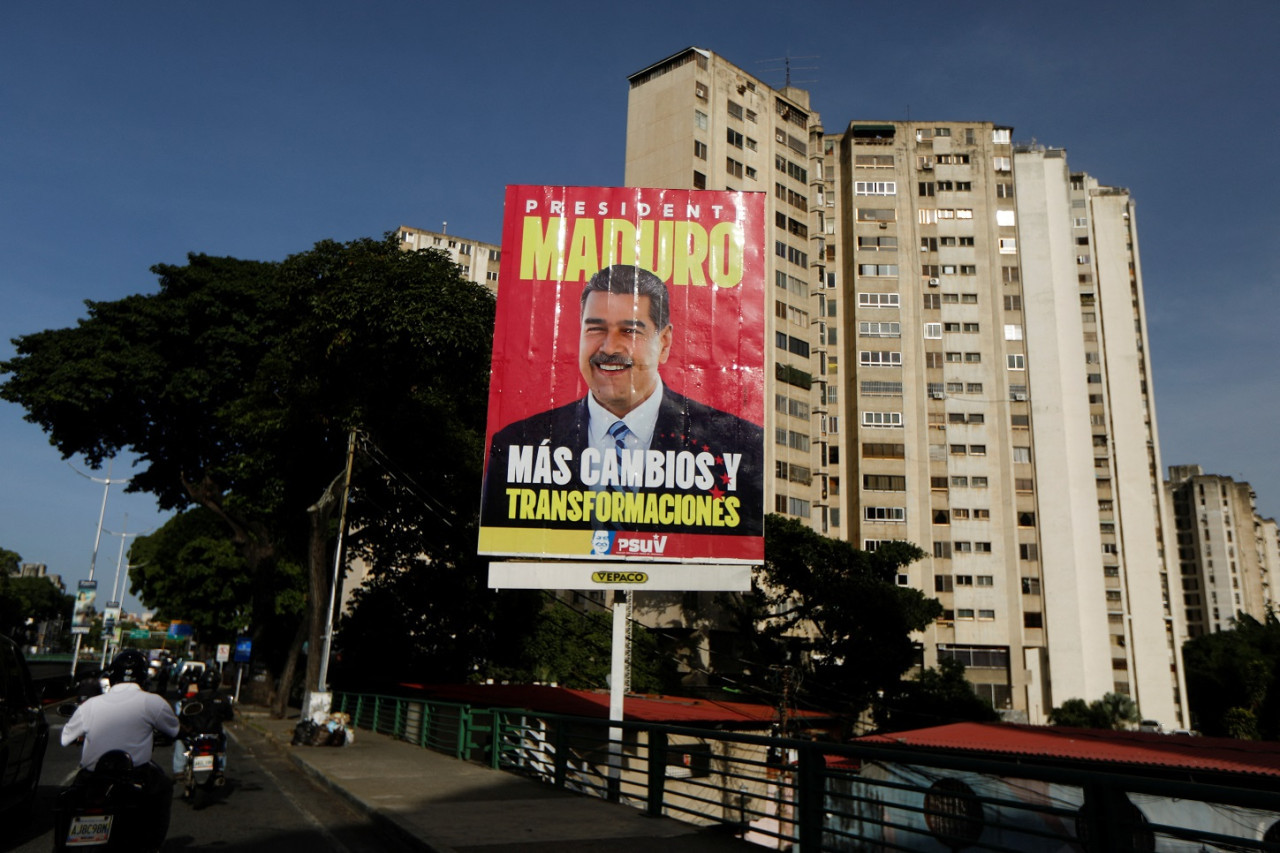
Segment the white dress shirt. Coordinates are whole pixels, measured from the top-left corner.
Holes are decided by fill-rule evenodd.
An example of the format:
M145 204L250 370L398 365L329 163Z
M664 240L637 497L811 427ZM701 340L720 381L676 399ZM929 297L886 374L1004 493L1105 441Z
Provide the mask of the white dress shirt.
M158 695L144 691L137 683L123 682L112 686L107 693L90 698L80 706L62 729L61 742L64 747L70 745L84 735L84 744L80 762L82 767L92 769L103 754L119 748L129 753L136 767L151 761L153 732L158 731L170 738L177 735L179 728L178 718L165 700Z

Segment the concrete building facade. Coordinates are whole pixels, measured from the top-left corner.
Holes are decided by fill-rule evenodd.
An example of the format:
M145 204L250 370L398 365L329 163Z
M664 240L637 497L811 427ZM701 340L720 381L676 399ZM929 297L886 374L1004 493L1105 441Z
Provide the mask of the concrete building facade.
M1170 466L1166 486L1174 513L1180 589L1175 592L1184 611L1189 638L1231 628L1231 620L1242 613L1263 622L1276 603L1272 581L1277 570L1276 521L1257 515L1255 493L1249 484L1226 476L1205 474L1199 465Z
M1166 554L1172 552L1172 523L1162 489L1133 201L1127 193L1068 170L1064 151L1013 145L1012 129L989 122L856 121L829 135L801 89L775 90L712 52L691 48L630 76L625 182L629 185L763 191L768 199L770 366L772 408L765 423L774 474L768 508L805 519L817 530L873 549L883 540L910 540L931 554L898 579L942 600L945 615L921 636L926 666L948 656L961 660L979 691L1011 718L1043 723L1052 707L1071 697L1094 699L1111 690L1132 695L1145 715L1175 727L1187 721L1181 671L1182 608L1171 606Z
M428 231L407 226L402 226L397 230L402 249L410 251L432 248L446 252L454 262L462 268L464 277L471 281L486 285L491 290L497 290L501 251L498 245L467 239L441 232Z

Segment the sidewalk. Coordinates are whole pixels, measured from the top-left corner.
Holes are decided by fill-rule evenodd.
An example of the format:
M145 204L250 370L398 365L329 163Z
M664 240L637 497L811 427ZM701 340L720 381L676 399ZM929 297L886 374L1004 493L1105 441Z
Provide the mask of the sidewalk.
M275 720L262 708L240 706L236 723L262 732L306 772L358 806L376 820L383 821L430 853L486 853L602 851L621 853L660 850L664 853L744 853L763 849L729 835L726 829L698 827L669 818L652 818L632 808L558 790L529 779L460 760L357 728L354 743L345 747L290 746L298 716Z

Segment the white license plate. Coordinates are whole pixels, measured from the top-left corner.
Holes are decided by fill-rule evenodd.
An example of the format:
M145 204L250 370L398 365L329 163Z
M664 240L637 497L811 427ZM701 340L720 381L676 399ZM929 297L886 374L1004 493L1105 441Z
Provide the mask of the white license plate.
M214 770L215 758L213 755L199 755L194 757L193 762L193 768L195 772L210 771Z
M66 846L85 846L102 845L108 843L110 837L113 815L80 815L72 817L66 841Z

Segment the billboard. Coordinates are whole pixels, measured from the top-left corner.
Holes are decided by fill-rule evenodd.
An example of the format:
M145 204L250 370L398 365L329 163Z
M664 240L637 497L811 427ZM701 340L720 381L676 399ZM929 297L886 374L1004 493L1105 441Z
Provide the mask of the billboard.
M478 549L482 554L585 559L758 563L763 559L764 473L764 197L758 193L631 188L512 186L507 188L487 429L488 446Z
M97 614L95 603L96 599L97 582L93 580L79 580L77 586L77 592L73 607L70 634L90 634L92 620Z

